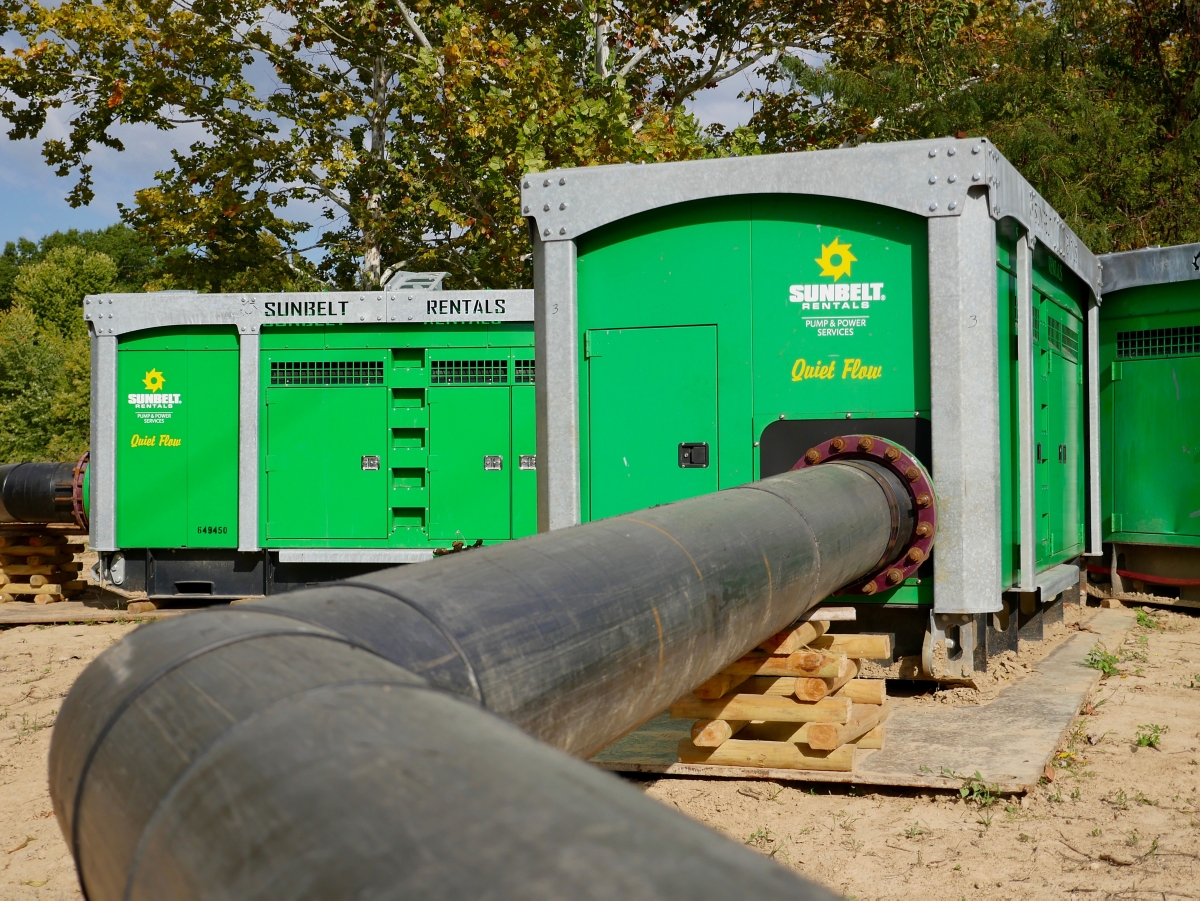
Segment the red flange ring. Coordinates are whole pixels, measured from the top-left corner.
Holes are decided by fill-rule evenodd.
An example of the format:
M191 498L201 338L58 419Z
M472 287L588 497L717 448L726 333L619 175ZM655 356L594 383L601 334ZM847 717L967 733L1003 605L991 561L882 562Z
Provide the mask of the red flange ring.
M86 532L89 530L89 521L84 509L83 487L85 474L89 465L90 452L85 452L76 463L73 470L72 487L72 513L77 525Z
M902 446L875 436L854 434L835 437L812 448L792 468L798 470L840 460L869 460L893 470L907 490L912 500L915 520L912 536L892 562L871 575L847 586L837 593L871 595L897 587L914 574L929 557L937 531L937 501L931 479L925 467Z

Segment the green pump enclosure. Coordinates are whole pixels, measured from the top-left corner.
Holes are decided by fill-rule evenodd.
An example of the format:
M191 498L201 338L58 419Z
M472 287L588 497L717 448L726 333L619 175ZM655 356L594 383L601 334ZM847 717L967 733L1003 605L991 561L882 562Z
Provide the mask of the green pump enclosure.
M931 467L943 509L960 513L942 524L932 566L904 585L859 602L890 604L934 603L948 613L995 612L1005 591L1045 592L1078 582L1078 570L1061 565L1085 554L1098 499L1088 492L1091 472L1087 323L1100 282L1097 261L1026 182L984 141L973 139L868 146L847 150L686 163L565 170L526 176L522 194L535 243L535 288L546 413L540 500L544 527L557 528L730 487L790 469L808 448L840 434L866 432L900 442Z
M1105 542L1200 549L1200 269L1200 244L1124 252L1103 257L1104 287L1100 337L1104 536Z
M146 553L146 571L218 561L240 572L273 553L273 561L369 565L426 560L437 549L507 541L536 531L535 367L531 291L433 291L417 277L395 291L310 294L205 295L182 293L92 296L85 305L98 373L93 383L93 444L88 486L93 545L103 552ZM201 572L198 591L213 580Z

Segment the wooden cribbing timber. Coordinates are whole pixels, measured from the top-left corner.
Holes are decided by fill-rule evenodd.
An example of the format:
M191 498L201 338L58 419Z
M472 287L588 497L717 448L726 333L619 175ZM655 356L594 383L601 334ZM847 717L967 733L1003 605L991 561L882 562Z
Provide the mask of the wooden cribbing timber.
M828 634L829 620L814 616L770 638L671 706L671 717L695 719L690 737L678 743L679 762L722 766L853 772L857 749L870 750L883 748L887 712L886 681L858 679L861 659L891 659L890 636Z
M67 535L61 532L48 531L41 533L25 531L0 533L0 603L31 599L38 604L48 604L75 598L87 588L87 583L81 574L82 564L76 561L67 543Z

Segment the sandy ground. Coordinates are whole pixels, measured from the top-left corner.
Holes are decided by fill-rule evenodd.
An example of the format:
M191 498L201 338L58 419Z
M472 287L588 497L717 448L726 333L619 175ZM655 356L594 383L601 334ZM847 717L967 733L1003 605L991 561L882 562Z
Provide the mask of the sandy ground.
M968 795L856 790L827 786L681 778L648 779L639 783L649 795L853 899L946 898L1192 898L1200 895L1200 618L1160 610L1134 629L1124 647L1111 649L1119 673L1103 681L1062 746L1050 781L1025 799L997 798L984 785L969 786ZM79 899L71 861L51 809L46 780L46 762L54 717L74 678L94 656L134 628L134 623L16 627L0 632L0 899ZM1034 645L998 667L977 693L962 689L911 699L916 703L986 703L1002 683L1023 678L1048 647ZM1160 726L1159 748L1137 745L1137 735L1152 737Z
M47 759L53 723L63 699L81 670L99 653L136 626L127 623L48 626L23 626L0 631L0 899L74 899L81 897L73 865L53 814L47 784Z
M1200 898L1200 618L1163 611L1144 616L1121 648L1107 648L1120 672L1101 682L1063 743L1050 773L1053 779L1022 799L997 797L981 784L963 785L967 794L887 791L749 781L664 778L644 781L647 794L808 876L850 899ZM1012 680L1028 671L1027 660L1010 661ZM970 693L960 689L942 702L970 703ZM1040 657L1044 650L1035 646L1020 656Z

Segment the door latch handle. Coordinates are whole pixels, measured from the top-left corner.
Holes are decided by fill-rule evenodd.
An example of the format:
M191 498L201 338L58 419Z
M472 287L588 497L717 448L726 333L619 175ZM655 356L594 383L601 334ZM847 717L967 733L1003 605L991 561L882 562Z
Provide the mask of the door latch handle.
M709 446L707 442L686 442L678 444L678 464L680 468L707 468L709 464Z
M483 467L484 471L502 471L503 467L503 456L499 455L484 455L483 460Z

